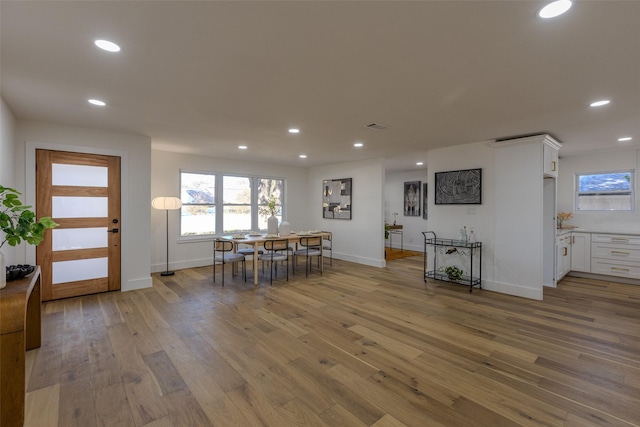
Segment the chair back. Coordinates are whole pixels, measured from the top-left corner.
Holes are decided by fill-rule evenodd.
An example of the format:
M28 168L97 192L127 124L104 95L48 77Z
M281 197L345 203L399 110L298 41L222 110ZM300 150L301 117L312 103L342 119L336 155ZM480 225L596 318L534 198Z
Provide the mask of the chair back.
M234 247L234 243L231 241L224 239L215 239L214 242L214 251L219 252L228 252L233 251Z
M320 236L316 237L301 237L300 241L300 245L304 247L317 247L322 245L322 238L323 237Z
M288 240L286 239L282 239L278 240L268 240L264 242L263 247L268 251L275 251L288 250L289 246Z

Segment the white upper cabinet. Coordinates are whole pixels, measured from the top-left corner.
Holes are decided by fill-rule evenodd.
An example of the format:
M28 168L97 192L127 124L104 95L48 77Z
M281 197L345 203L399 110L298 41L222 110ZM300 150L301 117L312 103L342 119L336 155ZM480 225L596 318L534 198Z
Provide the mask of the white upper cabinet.
M543 172L544 176L552 177L557 178L558 174L558 147L550 141L544 141L543 146Z

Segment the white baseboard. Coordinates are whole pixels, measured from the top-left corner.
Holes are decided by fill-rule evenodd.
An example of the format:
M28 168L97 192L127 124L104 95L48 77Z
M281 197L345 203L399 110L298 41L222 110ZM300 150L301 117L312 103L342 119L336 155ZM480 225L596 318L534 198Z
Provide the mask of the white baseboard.
M482 281L482 288L488 290L492 291L506 294L530 299L541 300L543 299L543 292L542 287L539 289L534 289L508 283L491 281Z

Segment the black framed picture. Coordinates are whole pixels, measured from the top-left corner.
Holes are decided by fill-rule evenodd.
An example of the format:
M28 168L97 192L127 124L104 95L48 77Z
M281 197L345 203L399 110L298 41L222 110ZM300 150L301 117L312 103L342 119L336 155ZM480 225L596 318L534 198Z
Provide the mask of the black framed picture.
M470 169L466 170L461 170L435 173L435 185L434 192L436 205L461 204L481 204L482 186L482 169Z
M420 216L421 208L421 200L420 196L421 190L421 181L410 181L408 182L404 182L404 206L403 210L405 216Z
M345 178L343 179L323 180L322 186L323 214L323 218L328 219L341 219L352 220L352 178Z
M422 217L423 215L423 219L427 220L428 218L428 211L427 207L428 205L428 201L427 194L428 196L427 187L428 183L424 183L423 186L422 196L423 200L423 204L422 208L423 212Z

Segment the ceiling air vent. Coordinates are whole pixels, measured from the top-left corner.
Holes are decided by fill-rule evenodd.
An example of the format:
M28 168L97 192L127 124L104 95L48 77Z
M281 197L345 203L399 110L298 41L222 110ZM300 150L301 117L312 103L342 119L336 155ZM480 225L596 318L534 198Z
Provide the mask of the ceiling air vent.
M375 130L383 130L387 128L387 127L381 124L377 123L371 123L364 126L367 128Z

